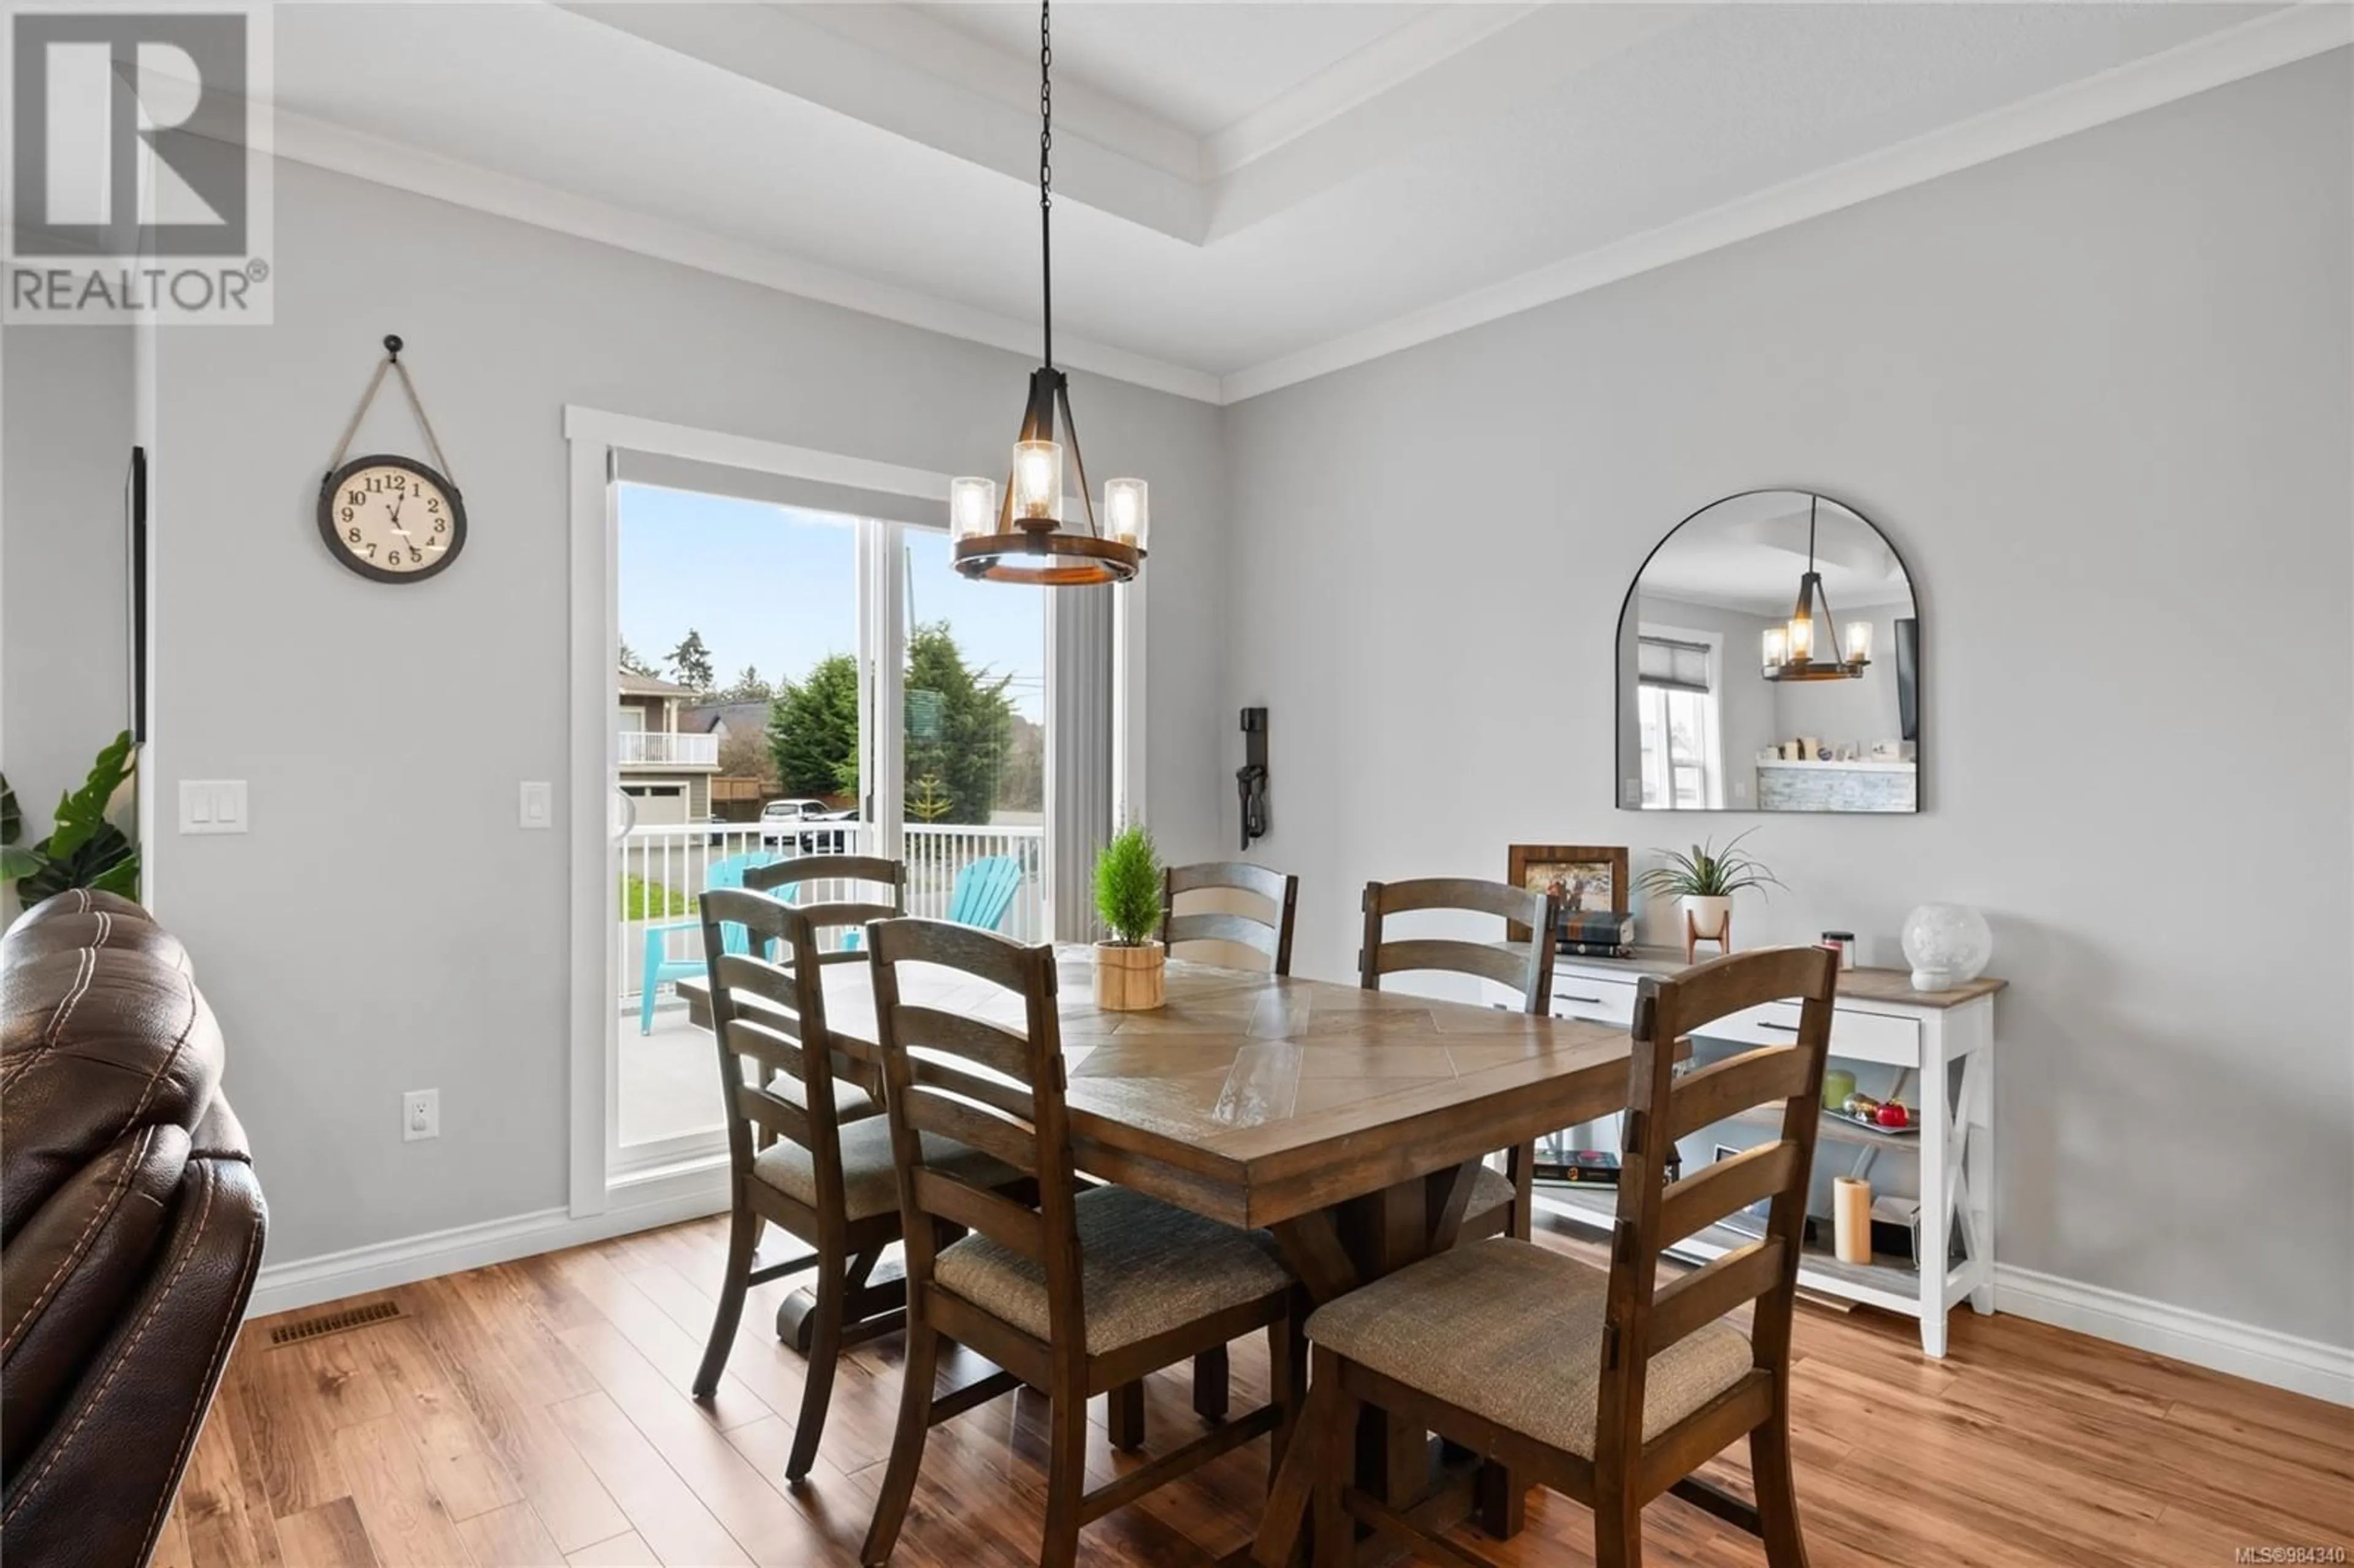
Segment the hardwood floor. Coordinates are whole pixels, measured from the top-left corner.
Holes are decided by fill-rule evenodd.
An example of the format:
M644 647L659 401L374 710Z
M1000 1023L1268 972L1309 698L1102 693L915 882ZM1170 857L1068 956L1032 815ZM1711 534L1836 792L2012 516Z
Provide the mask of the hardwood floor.
M898 1335L858 1347L842 1367L817 1470L798 1490L781 1481L803 1364L768 1332L785 1285L753 1291L726 1383L708 1409L687 1398L725 1250L725 1220L716 1219L395 1289L402 1319L272 1349L270 1319L247 1325L164 1531L157 1568L586 1568L589 1565L855 1565L896 1414ZM2354 1412L2013 1319L1956 1315L1949 1359L1924 1361L1909 1320L1801 1309L1796 1336L1795 1428L1799 1496L1814 1568L1861 1563L2227 1565L2239 1547L2354 1544ZM1044 1402L1027 1394L980 1409L935 1431L896 1563L909 1568L1013 1568L1034 1559L1044 1504ZM1086 1531L1080 1561L1105 1568L1195 1568L1244 1544L1256 1524L1267 1470L1262 1440ZM1676 1500L1647 1511L1648 1563L1763 1568L1756 1543ZM1538 1494L1524 1535L1490 1552L1510 1564L1590 1564L1588 1516L1563 1499ZM1149 1385L1151 1453L1199 1431L1183 1380L1161 1375ZM1256 1340L1235 1348L1237 1409L1264 1396L1265 1353ZM1109 1449L1097 1402L1091 1485L1138 1463ZM1745 1466L1734 1456L1707 1472L1746 1491ZM969 1361L943 1369L944 1385L973 1376Z

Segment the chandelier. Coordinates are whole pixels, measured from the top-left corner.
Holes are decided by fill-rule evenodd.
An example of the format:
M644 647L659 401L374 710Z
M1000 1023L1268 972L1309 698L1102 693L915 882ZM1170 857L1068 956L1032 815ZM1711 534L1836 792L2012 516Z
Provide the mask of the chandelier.
M1868 619L1850 621L1843 646L1815 564L1817 517L1819 497L1809 494L1808 564L1799 584L1793 613L1785 626L1767 628L1763 634L1763 677L1769 681L1813 681L1860 678L1869 664L1872 628ZM1818 641L1816 608L1820 609L1821 642L1827 656L1816 658Z
M995 482L981 476L952 479L949 496L952 557L957 571L970 578L1057 586L1079 586L1128 581L1135 578L1145 557L1149 520L1148 486L1142 479L1111 478L1104 489L1105 523L1099 524L1072 417L1066 376L1054 366L1052 348L1051 190L1052 110L1050 5L1041 0L1040 191L1044 338L1041 367L1031 374L1027 406L1002 497ZM1064 525L1065 443L1084 516L1085 531Z

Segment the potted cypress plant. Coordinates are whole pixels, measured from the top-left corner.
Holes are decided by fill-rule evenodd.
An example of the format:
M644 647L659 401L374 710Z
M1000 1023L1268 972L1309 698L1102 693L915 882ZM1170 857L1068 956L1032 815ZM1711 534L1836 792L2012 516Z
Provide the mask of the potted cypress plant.
M1094 996L1097 1006L1108 1011L1148 1011L1164 1006L1165 948L1157 938L1164 874L1150 833L1141 824L1132 824L1118 832L1099 853L1093 872L1097 912L1111 936L1095 948Z
M1679 898L1685 916L1685 957L1691 963L1698 941L1715 940L1723 952L1730 952L1730 924L1734 895L1744 889L1785 885L1767 868L1737 847L1751 830L1734 836L1720 852L1708 839L1691 848L1688 854L1667 850L1662 863L1648 868L1637 880L1649 895Z

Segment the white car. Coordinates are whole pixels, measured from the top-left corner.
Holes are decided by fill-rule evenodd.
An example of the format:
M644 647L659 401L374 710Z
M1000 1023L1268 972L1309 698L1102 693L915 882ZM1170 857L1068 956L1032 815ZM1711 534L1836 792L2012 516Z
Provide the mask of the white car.
M854 821L854 812L834 809L816 799L790 799L769 801L763 807L759 820L760 840L765 844L789 844L811 853L839 853L846 847L847 834L840 830L822 831L814 825Z

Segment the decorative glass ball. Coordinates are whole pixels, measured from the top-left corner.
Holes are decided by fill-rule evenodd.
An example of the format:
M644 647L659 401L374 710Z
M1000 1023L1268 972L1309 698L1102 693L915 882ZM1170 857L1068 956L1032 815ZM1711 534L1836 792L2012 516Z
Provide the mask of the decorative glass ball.
M1911 984L1917 991L1929 991L1949 989L1979 977L1992 956L1992 934L1983 916L1972 907L1958 904L1935 903L1919 906L1907 916L1902 931L1902 948L1912 965Z

